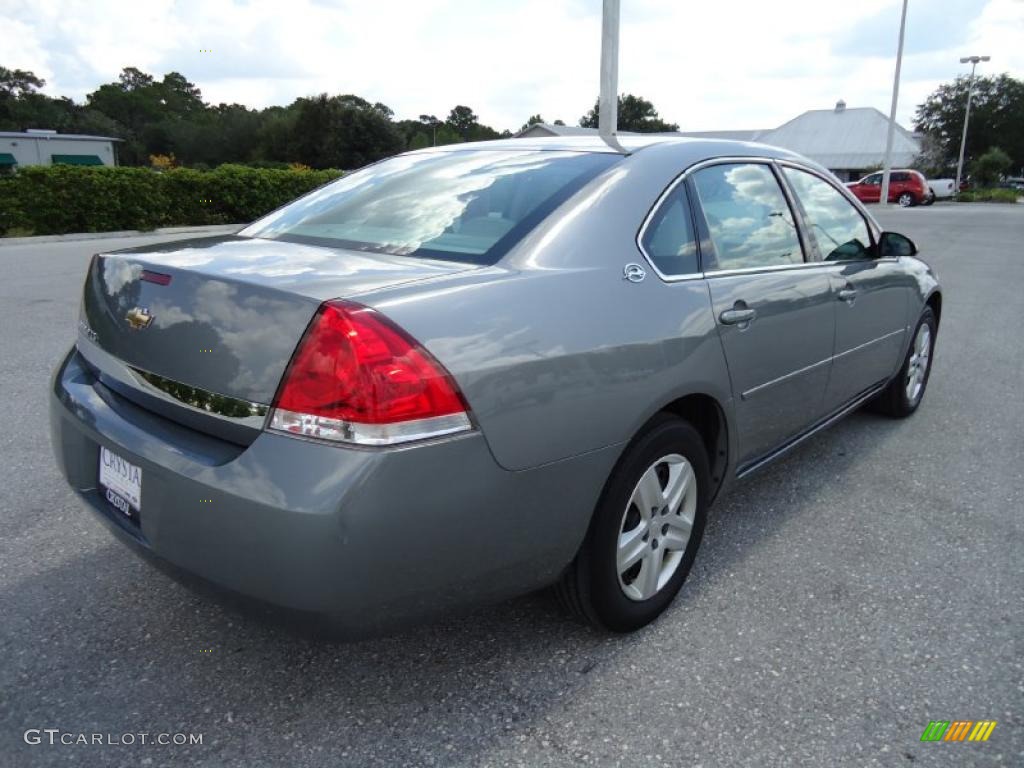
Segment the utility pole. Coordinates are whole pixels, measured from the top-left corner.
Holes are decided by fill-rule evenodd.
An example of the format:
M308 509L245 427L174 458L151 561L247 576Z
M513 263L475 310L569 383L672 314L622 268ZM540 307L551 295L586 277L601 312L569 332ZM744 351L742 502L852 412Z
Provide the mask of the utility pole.
M960 58L960 63L972 62L971 74L969 80L968 96L966 104L965 117L963 128L956 175L954 194L959 196L964 157L969 118L972 99L976 65L981 61L986 62L990 60L990 56L976 56L964 57Z
M620 0L603 0L601 60L600 67L599 126L599 136L610 146L620 152L625 152L616 139L617 125L618 89L617 85L620 17Z
M905 27L908 0L903 0L894 81L892 93L892 98L883 167L882 187L880 194L880 205L887 205L889 200L889 192L891 168L891 155L894 136L901 67L904 43Z

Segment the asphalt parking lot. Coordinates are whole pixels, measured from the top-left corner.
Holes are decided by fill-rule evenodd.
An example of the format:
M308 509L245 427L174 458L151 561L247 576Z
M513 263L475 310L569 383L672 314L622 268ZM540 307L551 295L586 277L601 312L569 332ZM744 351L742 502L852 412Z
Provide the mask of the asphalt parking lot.
M912 236L945 285L943 317L929 390L919 413L902 423L859 412L740 485L716 505L692 576L666 617L633 636L606 636L572 622L546 594L530 596L394 637L340 645L302 638L200 599L139 561L79 506L54 468L48 440L47 377L73 339L81 279L91 252L156 240L152 237L0 246L0 383L5 401L0 413L0 766L403 766L957 766L1024 765L1024 346L1016 332L1024 315L1024 205L940 205L876 213L886 227ZM26 745L24 731L50 728L75 734L202 733L201 746ZM988 743L921 743L919 739L929 720L998 720Z

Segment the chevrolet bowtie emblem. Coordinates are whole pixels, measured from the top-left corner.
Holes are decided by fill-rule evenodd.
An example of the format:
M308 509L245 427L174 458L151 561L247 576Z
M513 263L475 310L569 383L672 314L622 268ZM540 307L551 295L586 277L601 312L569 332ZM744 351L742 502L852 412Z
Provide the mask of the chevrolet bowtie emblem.
M125 319L133 330L138 330L146 328L152 323L153 317L147 308L139 307L135 307L127 312Z

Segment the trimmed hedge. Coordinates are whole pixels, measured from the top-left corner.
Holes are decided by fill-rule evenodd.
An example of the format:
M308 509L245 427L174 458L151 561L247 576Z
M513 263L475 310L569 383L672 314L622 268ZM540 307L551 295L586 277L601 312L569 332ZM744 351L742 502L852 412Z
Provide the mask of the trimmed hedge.
M1016 203L1019 197L1024 196L1024 193L1010 189L998 188L994 189L964 190L955 198L960 202L989 202Z
M57 165L24 167L11 175L0 176L0 234L13 229L37 235L126 230L147 230L162 226L199 225L249 222L319 186L341 176L341 171L284 170L251 168L237 165L223 165L209 172L181 168L162 172L132 167L86 167Z

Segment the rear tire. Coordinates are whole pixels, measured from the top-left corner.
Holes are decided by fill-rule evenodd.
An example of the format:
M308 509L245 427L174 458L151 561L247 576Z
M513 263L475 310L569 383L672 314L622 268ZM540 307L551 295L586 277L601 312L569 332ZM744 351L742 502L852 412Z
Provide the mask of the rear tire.
M883 391L871 404L874 410L895 418L904 418L914 413L922 401L929 378L934 356L934 346L937 333L937 323L933 310L926 306L915 329L912 340L900 370Z
M913 207L916 203L916 198L911 192L904 192L896 199L900 207Z
M617 632L634 631L654 620L668 607L688 575L703 536L710 489L709 462L701 435L688 423L667 413L656 416L624 452L606 484L582 547L555 588L561 602L571 612L601 628Z

